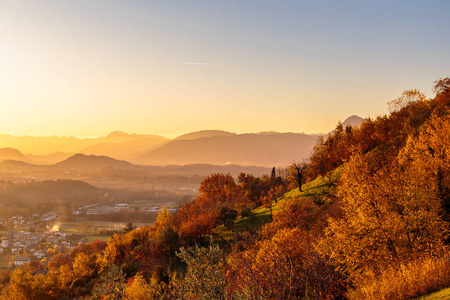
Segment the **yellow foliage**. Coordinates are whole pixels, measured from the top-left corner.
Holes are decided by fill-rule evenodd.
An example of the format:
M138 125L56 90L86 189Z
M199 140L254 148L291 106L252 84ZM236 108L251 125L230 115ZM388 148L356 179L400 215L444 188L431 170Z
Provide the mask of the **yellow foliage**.
M167 226L169 226L173 227L173 216L165 206L163 206L158 214L157 218L152 227L154 229L158 232Z
M235 293L252 298L275 299L287 298L292 299L303 298L306 287L306 279L310 262L314 260L315 252L310 243L310 236L298 228L280 230L270 239L262 241L252 248L244 252L231 255L229 262L230 269L227 276Z
M92 266L92 262L90 258L90 257L83 253L79 253L75 258L74 262L73 263L73 271L75 278L80 278L89 277L93 275L95 271L94 267Z
M351 299L373 299L388 300L392 299L399 300L404 300L413 298L430 293L437 290L450 286L450 261L448 256L440 258L434 258L418 259L411 262L388 268L380 275L372 273L369 274L361 280L357 288L349 291L348 296Z
M450 128L449 118L444 119L432 118L429 125L422 131L418 138L409 140L404 150L400 152L399 156L388 163L382 163L370 155L355 154L346 165L338 192L342 199L343 219L330 219L325 238L318 244L318 249L340 267L354 278L370 272L378 274L384 269L402 262L438 253L444 247L443 242L448 234L448 224L442 220L442 187L450 179L444 171L449 170Z
M132 300L146 300L161 299L164 293L164 282L158 283L155 278L150 279L150 283L147 283L143 276L141 274L137 274L132 280L124 289L124 298Z

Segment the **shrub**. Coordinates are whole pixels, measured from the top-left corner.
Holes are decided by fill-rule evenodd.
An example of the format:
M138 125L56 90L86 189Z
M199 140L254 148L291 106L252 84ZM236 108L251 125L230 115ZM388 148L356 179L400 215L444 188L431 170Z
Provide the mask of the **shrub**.
M397 300L407 299L431 293L446 287L450 287L450 256L446 256L439 258L434 258L418 259L414 261L400 265L394 268L392 267L386 270L378 276L373 273L368 275L363 279L359 283L355 289L349 291L348 295L349 299L399 299Z

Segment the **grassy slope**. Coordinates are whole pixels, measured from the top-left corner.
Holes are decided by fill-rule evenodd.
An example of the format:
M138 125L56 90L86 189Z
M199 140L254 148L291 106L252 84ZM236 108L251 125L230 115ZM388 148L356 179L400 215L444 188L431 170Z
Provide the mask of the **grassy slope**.
M300 197L306 197L310 198L319 205L323 204L327 201L327 197L332 191L334 187L332 183L336 183L342 173L343 167L339 167L332 173L331 178L332 180L330 183L329 178L319 177L312 181L303 185L302 186L302 192L300 192L298 188L292 190L279 199L278 201L283 200L287 200Z
M277 200L277 204L273 205L273 211L276 211L280 209L280 203L301 197L308 197L313 199L318 204L323 204L329 201L327 197L333 189L333 187L328 178L318 177L318 178L302 186L302 192L297 188L290 191ZM263 224L270 221L270 209L262 206L253 210L253 213L256 218L252 220L247 217L238 217L234 223L234 228L230 230L223 225L221 225L214 229L213 234L216 240L224 239L230 241L236 236L236 232L240 234L244 232L248 229L252 230L259 227ZM336 182L342 173L343 168L339 166L333 173L331 177L333 182Z
M424 296L417 298L414 299L418 300L433 300L446 299L450 299L450 288L446 288L432 294Z

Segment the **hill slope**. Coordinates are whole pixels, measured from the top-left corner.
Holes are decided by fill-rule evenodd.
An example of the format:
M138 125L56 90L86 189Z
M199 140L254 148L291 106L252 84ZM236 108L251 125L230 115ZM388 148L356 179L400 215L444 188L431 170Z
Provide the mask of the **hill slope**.
M1 148L0 151L0 161L12 160L16 161L20 161L28 163L34 163L33 159L30 158L25 155L18 150L17 149L9 148Z
M349 117L343 122L342 121L342 125L345 129L346 126L359 127L364 120L364 118L362 118L356 115L353 115Z
M46 137L20 136L13 136L4 134L0 134L0 147L9 147L17 149L25 153L31 153L35 155L47 155L50 153L59 152L76 153L85 148L101 143L117 143L129 141L145 137L159 139L166 139L161 136L129 134L117 131L111 133L107 136L102 136L94 138L87 138L65 137L56 136Z
M246 134L226 136L217 136L200 138L192 140L174 140L159 148L148 152L136 158L133 162L152 165L182 164L188 164L203 163L220 165L229 164L269 166L286 166L296 160L301 160L307 158L316 142L318 135L312 135L293 133L268 133L264 134Z
M135 157L153 149L166 143L170 140L164 137L154 136L145 136L143 137L139 137L134 139L121 142L105 142L94 145L86 148L80 151L80 153L88 155L103 155L122 160L127 160Z
M67 170L74 169L80 169L87 170L109 168L116 168L118 169L132 167L133 165L129 162L117 160L106 156L101 156L89 155L89 156L82 154L76 154L61 162L55 164L54 167Z
M234 136L238 134L234 133L218 130L204 130L202 131L194 132L182 135L176 138L175 140L191 140L201 138L219 136Z

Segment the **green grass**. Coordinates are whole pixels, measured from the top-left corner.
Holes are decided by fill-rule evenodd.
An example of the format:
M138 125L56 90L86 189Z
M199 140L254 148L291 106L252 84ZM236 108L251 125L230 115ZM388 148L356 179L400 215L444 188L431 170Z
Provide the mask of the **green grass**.
M298 188L292 190L284 195L280 200L288 200L294 198L302 197L306 197L310 198L315 202L320 205L326 203L327 200L323 197L333 192L335 186L334 183L336 183L339 179L343 170L343 167L339 167L333 171L331 175L331 180L327 177L325 178L321 176L310 182L302 185L302 192L300 192Z
M232 229L229 229L223 225L216 227L213 231L213 235L216 241L222 239L229 241L235 238L237 232L241 234L249 230L247 229L253 230L258 227L270 220L270 212L269 208L260 207L252 211L255 217L255 218L251 219L247 217L239 217L234 221L234 225Z
M329 178L320 177L302 186L302 192L300 192L298 188L291 190L278 199L276 204L272 208L272 212L279 210L281 203L302 197L306 197L310 198L320 206L328 201L324 196L328 195L333 191L334 187L333 183L337 182L344 168L340 167L335 169L331 175L331 182ZM217 227L212 231L216 241L223 239L229 241L235 238L236 232L241 234L249 229L252 230L261 226L261 225L270 221L270 208L261 206L252 211L255 217L256 218L252 220L246 217L239 217L235 220L233 229L229 229L222 225Z
M416 300L429 300L450 299L450 288L446 288L432 294L424 296L417 298L414 299Z

